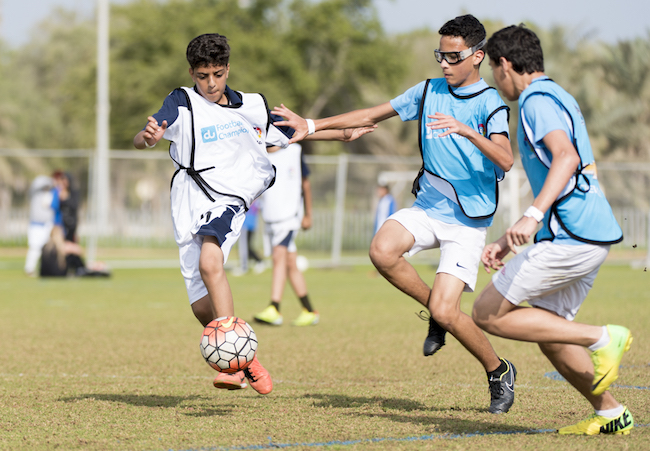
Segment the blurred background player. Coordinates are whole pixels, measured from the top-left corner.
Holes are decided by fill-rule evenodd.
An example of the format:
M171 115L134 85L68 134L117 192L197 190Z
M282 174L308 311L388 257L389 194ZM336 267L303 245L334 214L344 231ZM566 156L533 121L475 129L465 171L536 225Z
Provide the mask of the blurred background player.
M375 217L373 236L377 233L383 224L396 210L396 203L394 198L391 193L387 184L380 184L377 188L377 196L378 200Z
M521 160L535 198L523 217L507 230L505 235L485 248L482 258L486 270L499 269L475 302L473 316L478 325L491 334L516 340L536 343L562 376L592 404L596 412L578 424L558 429L560 434L592 435L601 434L628 434L635 425L631 413L613 397L607 388L616 380L622 355L631 346L632 336L627 328L615 325L597 326L572 322L591 288L601 265L607 256L611 245L622 241L622 232L598 183L596 166L583 116L575 99L544 74L544 59L539 39L532 31L522 26L511 26L496 32L486 46L496 84L509 101L518 100L519 111L518 141ZM525 245L538 227L539 222L542 226L535 236L535 244L517 254L516 246ZM504 267L502 260L511 250L515 255ZM525 301L533 307L520 306Z
M507 413L514 401L515 367L508 361L498 357L485 335L460 308L462 292L474 291L488 226L492 224L498 197L498 182L513 165L513 157L508 134L508 108L494 88L490 88L480 75L479 68L485 56L483 48L486 41L485 27L475 17L465 14L447 22L440 29L440 48L433 51L445 77L425 80L390 101L380 105L318 120L304 119L283 106L275 109L275 113L288 119L275 124L292 126L296 131L292 143L317 130L375 125L379 122L399 115L403 121L418 120L423 165L413 187L416 200L413 207L399 210L384 223L371 242L370 257L377 270L394 286L427 308L429 312L429 330L423 346L424 356L432 355L444 345L446 332L450 332L481 364L486 371L491 398L489 409L491 413ZM423 280L404 256L439 247L442 252L432 289Z
M35 276L37 267L42 253L43 247L48 241L55 222L61 223L58 193L54 186L54 180L50 177L43 175L39 175L32 182L29 189L30 203L30 219L27 236L28 238L28 249L24 268L24 272L28 275Z
M308 295L306 281L297 264L297 251L295 239L301 228L307 230L312 226L312 199L309 178L309 170L302 156L302 145L293 144L284 149L269 149L269 158L277 170L276 183L262 195L262 205L261 212L265 225L264 231L265 249L269 249L272 257L273 271L271 294L271 304L264 310L253 317L256 322L280 326L283 322L280 306L287 278L295 294L299 299L302 306L302 312L291 324L298 326L316 325L319 321L319 313L313 309Z
M246 211L254 200L272 184L275 178L275 171L269 160L266 148L273 146L286 147L293 130L275 126L263 94L233 91L228 85L230 48L226 37L216 33L199 35L188 44L186 56L194 86L177 88L166 97L160 110L148 119L148 123L132 140L137 149L152 148L163 137L171 142L169 152L176 168L171 185L171 208L175 237L179 250L181 272L185 280L189 300L194 315L204 327L214 319L235 315L233 297L224 267L231 249L240 235ZM232 374L219 373L213 382L216 388L239 389L247 387L247 381L260 394L271 393L272 378L256 357L245 371ZM336 139L348 141L370 132L372 127L327 134L322 133L312 139Z

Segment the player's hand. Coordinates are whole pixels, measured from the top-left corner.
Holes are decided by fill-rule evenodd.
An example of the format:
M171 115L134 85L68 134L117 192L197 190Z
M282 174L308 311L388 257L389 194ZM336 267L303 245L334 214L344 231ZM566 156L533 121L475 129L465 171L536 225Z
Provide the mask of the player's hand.
M350 142L355 140L366 134L374 131L377 127L377 125L367 127L351 128L342 130L344 139L341 141L346 142Z
M162 125L159 126L157 120L152 116L148 116L148 123L144 130L143 137L148 145L151 146L155 145L163 136L167 128L168 124L166 120L163 121Z
M524 216L511 227L507 229L505 237L506 236L508 247L514 251L514 246L520 246L527 243L530 239L531 236L537 228L538 224L536 220L531 217Z
M487 273L490 273L491 268L497 270L503 266L503 258L511 251L506 242L505 235L498 240L485 246L481 256L481 260Z
M274 126L287 126L294 129L295 133L288 143L294 143L303 140L308 134L308 128L306 120L282 104L280 107L274 107L273 114L283 117L286 120L274 122Z
M301 227L303 230L307 230L311 228L312 224L312 220L310 216L305 216L302 218Z
M446 130L438 135L440 137L444 137L454 133L466 137L473 131L470 127L463 123L458 121L454 117L437 112L433 115L426 115L430 119L434 119L433 122L426 123L426 126L433 130L441 130L445 129Z

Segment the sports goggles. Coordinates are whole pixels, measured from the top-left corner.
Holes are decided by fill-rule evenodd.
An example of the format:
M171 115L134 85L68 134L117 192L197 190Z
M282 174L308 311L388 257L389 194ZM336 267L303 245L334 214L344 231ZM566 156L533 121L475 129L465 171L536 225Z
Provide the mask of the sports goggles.
M444 60L449 64L452 65L458 64L472 55L486 44L486 39L484 39L476 45L468 49L458 52L440 52L438 48L434 50L435 57L437 62L440 63Z

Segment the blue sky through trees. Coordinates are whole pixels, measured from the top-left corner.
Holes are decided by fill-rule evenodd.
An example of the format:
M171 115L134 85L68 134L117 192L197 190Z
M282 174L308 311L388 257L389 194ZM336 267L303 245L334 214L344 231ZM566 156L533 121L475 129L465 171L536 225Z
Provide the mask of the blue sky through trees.
M468 11L481 19L501 20L507 24L514 24L534 19L538 25L545 28L554 25L563 25L575 31L577 35L612 43L637 37L646 38L649 34L650 1L646 0L621 0L615 3L608 0L545 0L541 9L539 0L501 0L497 3L478 0L443 1L439 0L373 0L378 9L381 21L388 32L404 32L427 26L435 31L447 20ZM25 44L36 31L37 24L44 20L58 7L77 11L80 15L90 16L96 6L94 0L0 0L0 37L12 47ZM112 0L112 3L126 3L131 0Z

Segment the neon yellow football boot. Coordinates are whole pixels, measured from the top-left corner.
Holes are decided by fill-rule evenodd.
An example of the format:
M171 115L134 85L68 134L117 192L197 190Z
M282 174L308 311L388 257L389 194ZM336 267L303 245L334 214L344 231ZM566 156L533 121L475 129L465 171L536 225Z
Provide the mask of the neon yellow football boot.
M319 320L319 313L314 311L315 312L310 312L305 309L303 309L301 313L292 323L295 326L305 326L314 325L318 324Z
M606 346L591 353L591 357L594 367L594 379L591 389L592 395L599 395L605 392L618 377L619 366L624 353L629 350L633 339L629 330L623 326L611 325L606 325L610 337L610 341Z
M278 326L282 325L283 321L283 317L279 312L273 305L269 305L269 306L259 313L253 316L256 322Z
M620 416L613 418L608 418L594 414L575 425L565 427L558 430L558 433L562 435L587 435L610 434L615 434L628 435L634 426L634 419L629 411L626 407L624 411Z

